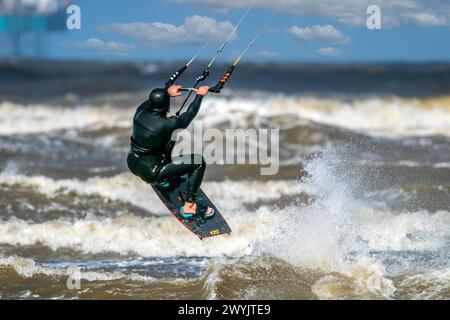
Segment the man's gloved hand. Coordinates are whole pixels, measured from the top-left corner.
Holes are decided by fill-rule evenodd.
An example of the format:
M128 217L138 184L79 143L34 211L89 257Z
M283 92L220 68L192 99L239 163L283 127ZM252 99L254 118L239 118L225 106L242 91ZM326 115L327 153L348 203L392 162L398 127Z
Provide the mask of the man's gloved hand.
M178 91L183 87L178 85L177 85L174 85L170 86L167 90L167 91L171 97L177 97L183 95Z
M209 87L207 86L202 86L195 90L195 91L198 95L205 96L207 95L209 91Z

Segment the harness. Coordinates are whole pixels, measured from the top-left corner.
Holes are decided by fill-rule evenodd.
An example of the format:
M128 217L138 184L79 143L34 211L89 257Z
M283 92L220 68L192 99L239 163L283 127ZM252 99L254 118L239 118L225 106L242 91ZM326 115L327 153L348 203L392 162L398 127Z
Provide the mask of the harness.
M175 141L169 141L166 145L164 149L152 149L146 148L139 146L133 138L134 137L130 137L131 145L130 143L130 148L132 152L137 158L141 157L150 156L159 156L163 157L164 161L170 158L172 150L175 144Z
M133 138L134 137L130 137L130 148L133 154L139 158L141 156L164 156L164 150L159 149L155 149L145 148L141 146L139 146Z

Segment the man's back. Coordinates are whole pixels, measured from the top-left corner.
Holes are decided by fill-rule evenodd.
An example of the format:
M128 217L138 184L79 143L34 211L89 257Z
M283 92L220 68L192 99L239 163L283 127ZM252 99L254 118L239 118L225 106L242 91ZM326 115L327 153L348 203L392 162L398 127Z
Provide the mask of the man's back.
M133 120L133 127L132 138L134 143L141 148L157 151L163 151L170 140L174 130L186 128L196 116L200 107L201 103L203 97L198 94L185 113L176 118L167 118L165 114L152 111L148 104L148 100L140 105L137 110Z
M148 107L148 102L144 102L137 110L133 120L133 126L132 137L134 141L139 147L157 151L162 151L170 140L173 132L176 128L174 119L168 118L160 114L151 111Z

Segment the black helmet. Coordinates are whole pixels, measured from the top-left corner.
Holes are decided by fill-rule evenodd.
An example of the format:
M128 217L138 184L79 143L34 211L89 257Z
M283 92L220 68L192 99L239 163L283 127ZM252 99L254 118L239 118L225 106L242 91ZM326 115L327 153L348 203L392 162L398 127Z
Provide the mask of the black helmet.
M166 113L169 111L170 105L170 96L166 89L161 88L157 88L152 91L149 97L149 109L158 113Z

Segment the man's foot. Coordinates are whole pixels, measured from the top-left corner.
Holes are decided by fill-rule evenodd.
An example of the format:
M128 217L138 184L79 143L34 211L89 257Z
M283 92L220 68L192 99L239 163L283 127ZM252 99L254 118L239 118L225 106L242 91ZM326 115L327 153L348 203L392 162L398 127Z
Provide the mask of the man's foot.
M168 189L171 185L168 181L164 181L160 183L159 182L159 187L164 189Z
M183 216L187 216L187 215L191 216L199 214L203 214L205 218L209 218L213 217L215 213L214 209L206 206L200 203L196 204L198 203L185 202L184 206L182 208L182 212Z
M185 206L181 206L179 210L180 214L183 218L190 218L194 215L191 213L185 212L185 210L190 211L191 211L190 208L186 207L186 204Z

